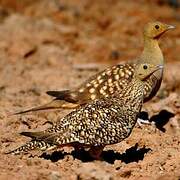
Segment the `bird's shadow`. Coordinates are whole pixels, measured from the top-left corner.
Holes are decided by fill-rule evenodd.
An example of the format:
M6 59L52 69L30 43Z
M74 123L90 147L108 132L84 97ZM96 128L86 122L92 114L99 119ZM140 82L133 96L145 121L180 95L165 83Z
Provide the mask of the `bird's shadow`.
M138 148L138 144L136 143L135 145L128 149L123 153L114 152L113 150L103 151L102 154L102 160L107 162L111 164L114 164L114 161L117 160L121 160L121 161L126 163L137 162L140 160L143 160L145 154L151 150L150 148L144 148L146 147ZM79 150L75 150L70 153L71 154L64 152L56 151L51 154L52 155L44 153L40 157L45 159L50 160L53 162L57 162L57 161L62 159L67 155L72 155L74 159L78 159L82 161L83 162L90 162L95 161L89 155L89 153L83 149Z
M164 127L169 121L170 119L171 118L175 116L176 115L166 110L161 110L158 114L154 115L153 116L149 118L149 116L147 112L143 111L140 113L139 118L146 120L149 120L149 122L153 122L155 124L156 128L157 128L161 131L164 132L166 131Z

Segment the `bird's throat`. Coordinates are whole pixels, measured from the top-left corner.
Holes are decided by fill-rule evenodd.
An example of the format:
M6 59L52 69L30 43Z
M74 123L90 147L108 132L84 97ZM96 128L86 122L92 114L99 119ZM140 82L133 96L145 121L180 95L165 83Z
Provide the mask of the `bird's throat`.
M153 39L146 37L144 39L144 49L141 55L140 60L139 62L142 63L146 63L158 65L162 65L164 64L164 60L162 52L159 46L158 41L157 39Z
M138 105L142 103L139 102L143 102L143 96L144 90L143 92L144 86L144 82L143 82L137 78L133 78L129 85L127 86L129 87L124 88L120 94L119 96L120 100L122 97L126 100L124 101L126 105L126 106L130 106L130 107L132 106L137 109L141 107Z

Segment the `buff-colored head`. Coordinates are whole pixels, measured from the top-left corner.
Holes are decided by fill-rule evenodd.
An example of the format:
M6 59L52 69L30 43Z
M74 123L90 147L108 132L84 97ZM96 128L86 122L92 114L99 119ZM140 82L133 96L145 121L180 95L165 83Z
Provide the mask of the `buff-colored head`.
M135 73L135 77L141 80L141 81L145 81L147 78L160 69L164 68L163 67L162 65L156 65L145 63L141 64L139 64L136 68Z
M175 26L170 25L163 23L156 21L158 22L151 22L147 24L144 28L144 33L143 31L144 37L144 38L159 39L163 33L164 34L167 31L175 28Z

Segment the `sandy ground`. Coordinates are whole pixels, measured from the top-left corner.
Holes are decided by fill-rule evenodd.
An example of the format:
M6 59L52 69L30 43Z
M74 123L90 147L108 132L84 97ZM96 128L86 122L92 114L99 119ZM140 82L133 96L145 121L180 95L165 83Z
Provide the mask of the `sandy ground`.
M48 179L52 180L63 179L72 180L91 179L98 180L133 179L147 180L151 179L164 180L180 180L180 73L180 11L161 0L152 2L141 0L135 2L128 0L124 1L112 0L102 0L98 1L92 0L60 0L39 0L35 1L31 0L0 0L0 7L0 120L0 179L29 179L33 180ZM39 157L6 155L3 153L26 142L29 138L21 137L18 133L25 130L38 129L43 129L50 125L44 123L48 121L54 122L59 116L63 117L68 111L51 111L36 113L31 113L24 115L7 117L8 112L13 112L48 102L51 98L44 92L48 90L75 88L86 79L97 72L107 67L138 56L142 49L142 29L145 23L153 20L159 20L177 26L176 30L167 33L161 40L160 44L166 60L164 80L157 96L152 100L144 105L144 116L148 115L151 121L155 123L156 127L146 125L141 128L135 127L130 137L121 143L106 147L103 153L104 161L93 161L88 159L84 151L77 152L70 148L66 148L49 154L44 154Z

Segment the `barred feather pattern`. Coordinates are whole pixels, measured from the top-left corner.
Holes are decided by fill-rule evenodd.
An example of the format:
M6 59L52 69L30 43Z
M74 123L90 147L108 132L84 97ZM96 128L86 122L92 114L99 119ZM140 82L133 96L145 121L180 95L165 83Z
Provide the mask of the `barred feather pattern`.
M16 149L9 152L6 154L12 154L17 155L23 153L25 153L23 154L30 152L28 151L37 150L43 151L46 150L51 147L52 147L52 145L47 143L48 142L40 141L33 140L29 142L28 142L25 144L21 146Z

